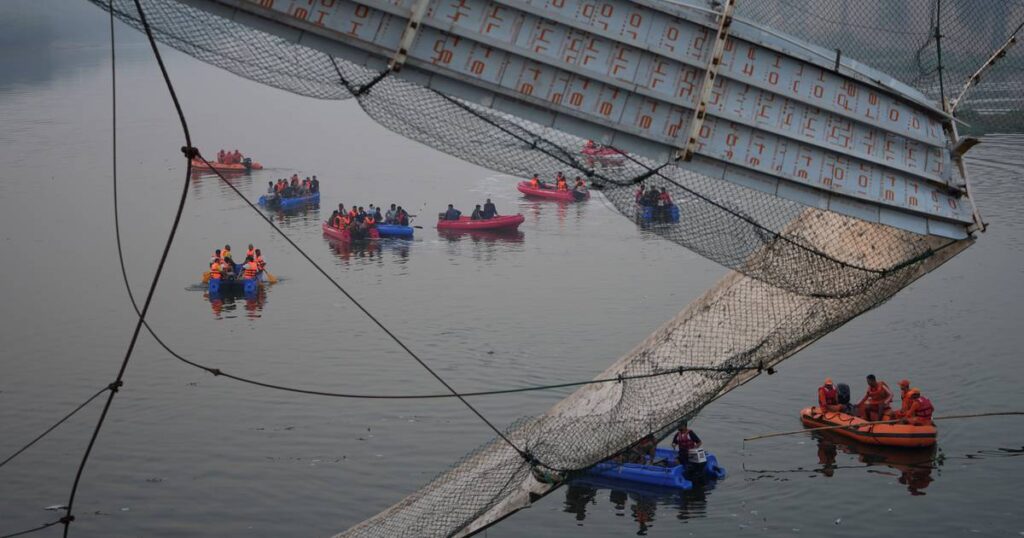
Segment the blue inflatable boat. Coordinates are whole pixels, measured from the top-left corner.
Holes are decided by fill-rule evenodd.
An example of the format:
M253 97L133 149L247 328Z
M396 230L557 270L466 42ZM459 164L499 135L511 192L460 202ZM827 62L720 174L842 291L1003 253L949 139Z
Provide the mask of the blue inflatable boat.
M257 278L249 279L236 278L232 279L225 278L217 279L209 279L208 284L208 291L211 295L215 295L227 293L243 293L246 295L254 294L259 290L260 282L258 274ZM244 269L242 264L235 264L234 274L241 275Z
M377 224L376 226L381 238L413 238L414 229L410 226L404 226L393 224Z
M685 476L684 466L677 463L677 451L667 448L657 448L656 453L656 461L666 461L668 466L646 464L628 463L620 463L610 460L598 464L587 471L587 475L613 480L627 481L662 487L686 490L693 489L693 482ZM715 480L723 479L726 475L725 469L719 466L716 457L712 454L707 454L707 460L704 465L704 479Z
M653 206L637 206L637 219L644 223L678 223L680 220L680 209L674 204L668 207L668 211L667 218L658 215L657 208Z
M309 205L315 205L320 203L320 193L318 192L303 196L281 198L276 196L266 195L261 196L258 201L259 205L264 207L284 210Z

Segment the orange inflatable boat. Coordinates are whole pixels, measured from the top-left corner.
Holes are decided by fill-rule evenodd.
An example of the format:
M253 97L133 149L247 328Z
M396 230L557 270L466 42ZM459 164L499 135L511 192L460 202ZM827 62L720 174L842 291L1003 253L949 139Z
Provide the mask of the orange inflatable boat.
M219 163L211 160L208 166L203 160L195 159L192 160L192 167L198 171L208 171L213 170L233 172L246 172L252 170L260 170L264 168L260 163L251 161L248 157L240 163Z
M932 424L920 426L908 424L878 424L857 426L868 421L847 413L824 411L817 407L809 407L801 410L801 421L805 426L814 427L849 425L853 427L831 430L833 432L866 444L911 448L928 447L935 445L937 436L937 428Z

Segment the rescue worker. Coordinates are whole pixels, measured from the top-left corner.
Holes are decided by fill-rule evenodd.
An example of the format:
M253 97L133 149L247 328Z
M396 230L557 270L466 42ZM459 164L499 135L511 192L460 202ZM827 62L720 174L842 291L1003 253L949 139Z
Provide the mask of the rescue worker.
M487 198L483 207L482 218L485 219L490 219L499 216L494 203L493 204L490 198Z
M225 159L225 151L222 149L220 149L217 154L217 162L223 164Z
M231 249L230 245L226 245L221 251L221 258L227 263L233 264L233 261L231 253Z
M267 265L266 261L262 256L260 249L255 249L255 255L254 260L257 266L259 278L264 281L265 277L265 272Z
M688 479L693 480L703 475L694 473L701 464L689 461L689 450L701 447L702 442L698 435L693 431L689 429L686 421L682 421L679 425L677 433L673 436L672 446L678 448L678 462L685 467L685 474Z
M211 261L210 268L210 272L209 279L218 281L222 279L222 265L221 260L218 258Z
M241 163L242 158L242 154L238 151L240 150L235 149L232 153L232 162L233 164L237 164Z
M893 396L887 384L876 380L876 378L873 374L866 377L868 387L864 397L857 405L862 417L869 421L878 420L882 420L892 400Z
M246 257L253 257L255 260L255 250L253 245L252 244L248 244L247 252L246 253Z
M530 187L536 189L538 189L542 187L538 174L535 173L529 181Z
M833 412L842 411L843 406L838 402L838 392L834 386L831 378L826 378L823 385L818 390L818 407L823 412L829 411Z
M568 187L567 182L564 176L563 176L560 171L556 179L556 190L561 191L567 191Z
M251 280L256 278L259 271L257 265L254 260L252 256L248 256L245 260L243 267L243 272L242 276L244 280Z
M911 402L909 395L911 388L910 383L908 379L903 379L898 383L900 390L901 406L900 410L896 411L893 413L896 418L905 417L910 406Z
M932 424L932 417L934 408L930 400L923 396L918 388L913 388L908 391L908 398L912 402L902 422L908 423L919 426Z
M453 204L449 204L447 209L443 216L444 220L453 220L457 221L461 216L461 212L453 207Z

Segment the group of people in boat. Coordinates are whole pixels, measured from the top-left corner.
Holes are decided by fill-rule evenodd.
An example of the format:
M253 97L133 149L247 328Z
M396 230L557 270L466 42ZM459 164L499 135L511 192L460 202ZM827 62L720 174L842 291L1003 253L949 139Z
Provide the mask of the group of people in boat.
M486 220L500 216L495 205L488 197L484 204L476 204L474 209L470 216L471 220ZM461 218L462 212L454 207L453 204L448 204L447 209L443 212L439 213L439 219L456 221Z
M411 215L402 207L392 203L387 211L382 214L380 206L369 204L369 212L362 206L353 205L347 211L343 203L339 203L338 208L333 211L328 221L328 225L339 230L348 230L354 240L368 237L370 230L380 224L385 224L403 226L409 226Z
M210 261L209 271L211 280L230 280L241 279L245 280L254 279L265 280L267 263L260 250L249 244L243 263L239 265L234 261L230 245L226 245L221 249L216 249Z
M290 179L279 178L276 182L272 181L268 181L268 185L267 194L281 198L303 197L319 192L319 181L315 175L300 180L298 174L293 174Z
M687 421L681 421L672 439L671 446L677 449L677 462L659 461L655 458L658 441L653 434L649 434L621 454L619 460L624 463L645 463L666 466L675 464L684 465L684 475L691 481L704 477L701 469L707 461L706 456L701 449L702 445L701 439L693 430L689 429Z
M536 189L546 189L566 192L570 190L569 182L560 170L554 178L554 187L539 178L539 174L534 174L529 181L530 187ZM585 193L587 189L585 181L577 175L573 182L572 190L581 194Z
M673 201L669 192L664 188L652 187L648 189L644 184L641 184L635 193L635 203L642 207L652 207L654 210L653 216L655 220L669 220L671 208L673 205Z
M230 151L226 151L222 149L217 152L217 164L242 164L245 158L237 149Z
M885 382L877 379L875 375L866 376L867 388L865 395L857 404L851 404L849 387L844 384L835 385L831 378L826 378L823 385L818 390L818 406L825 411L840 412L860 417L868 421L884 421L891 420L914 425L932 425L933 406L930 400L924 396L919 388L911 387L910 380L904 379L899 382L901 404L899 409L893 409L891 405L894 399L894 394Z

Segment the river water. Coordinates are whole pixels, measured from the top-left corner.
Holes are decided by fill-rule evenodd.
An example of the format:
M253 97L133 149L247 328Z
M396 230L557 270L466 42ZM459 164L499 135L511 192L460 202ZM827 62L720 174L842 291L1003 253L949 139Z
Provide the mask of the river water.
M514 189L515 179L473 166L403 139L370 121L353 102L320 102L265 88L168 50L166 56L197 145L209 155L221 147L241 148L269 169L232 180L252 200L277 176L317 174L322 183L323 208L277 219L284 230L455 387L467 391L589 379L723 276L725 269L638 229L599 197L571 206L525 201ZM933 399L941 414L1024 409L1021 401L1024 291L1023 136L990 134L970 155L979 206L992 226L973 247L873 312L855 320L783 364L775 376L763 376L707 407L692 425L731 474L713 490L679 496L577 485L559 490L487 531L487 536L861 535L878 532L996 536L1024 535L1018 496L1024 429L1019 417L944 422L936 454L874 452L803 434L743 444L744 436L798 428L797 411L812 402L823 376L847 381L858 395L867 372L894 383L907 375ZM79 536L321 536L338 532L388 506L491 437L487 429L457 402L342 400L277 392L211 376L175 361L144 334L84 476L72 531ZM3 260L0 368L0 456L5 457L113 378L129 339L134 318L117 267L111 199L110 65L103 47L5 47L0 63L0 250ZM184 356L259 380L323 390L369 393L441 392L436 384L215 178L203 177L190 186L185 215L148 317L159 335ZM145 296L184 177L180 130L152 57L136 40L119 48L118 160L124 244L133 291ZM58 518L43 508L64 503L77 464L100 408L99 401L0 471L0 534ZM414 242L386 242L374 250L342 248L323 239L318 223L335 203L399 203L421 216ZM240 253L250 241L261 248L280 282L255 301L212 302L195 286L213 249L228 242ZM502 212L526 215L519 236L440 238L430 217L450 202L467 210L489 196ZM480 410L499 425L546 410L569 391L475 398ZM80 19L102 31L105 15L90 9Z

